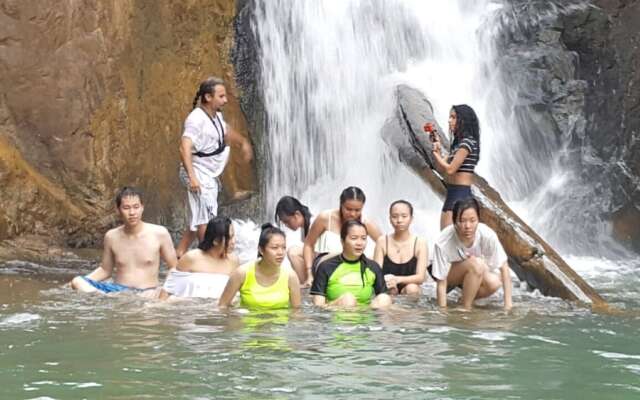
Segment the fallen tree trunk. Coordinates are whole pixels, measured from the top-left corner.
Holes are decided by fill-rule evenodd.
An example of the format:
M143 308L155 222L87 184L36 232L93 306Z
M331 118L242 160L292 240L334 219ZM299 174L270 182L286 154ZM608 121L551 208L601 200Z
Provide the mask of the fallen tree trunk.
M481 177L477 175L472 191L481 206L480 220L492 228L497 234L509 258L509 264L520 280L526 281L530 287L535 288L545 295L588 304L597 309L608 309L607 302L563 260L560 255L509 208L498 193ZM383 136L388 143L398 149L399 158L417 173L440 197L444 198L446 191L445 184L440 175L434 171L434 162L431 152L431 145L423 131L423 126L427 121L437 125L434 119L432 106L424 95L417 90L401 84L396 91L396 109L392 118L388 120L383 128ZM444 147L448 149L448 138L439 135Z

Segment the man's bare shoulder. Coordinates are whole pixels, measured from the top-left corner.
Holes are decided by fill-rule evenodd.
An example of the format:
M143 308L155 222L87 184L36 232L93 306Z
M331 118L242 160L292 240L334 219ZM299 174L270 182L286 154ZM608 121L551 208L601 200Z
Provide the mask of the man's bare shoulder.
M105 243L110 242L111 242L120 238L123 234L124 227L122 225L111 229L106 232L104 239Z
M154 234L155 236L159 238L167 236L170 236L169 232L167 228L161 225L154 224L145 222L144 224L144 228L146 232Z

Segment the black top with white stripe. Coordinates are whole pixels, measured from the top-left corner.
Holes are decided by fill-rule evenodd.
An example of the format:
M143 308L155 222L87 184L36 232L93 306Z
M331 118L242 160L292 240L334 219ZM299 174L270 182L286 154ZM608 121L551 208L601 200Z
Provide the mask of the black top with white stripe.
M451 163L454 157L456 152L462 148L466 149L469 153L465 158L462 164L458 169L457 172L461 172L474 173L474 170L479 160L479 153L480 151L478 142L472 138L464 138L461 140L457 137L455 137L451 147L451 151L448 158L448 162Z

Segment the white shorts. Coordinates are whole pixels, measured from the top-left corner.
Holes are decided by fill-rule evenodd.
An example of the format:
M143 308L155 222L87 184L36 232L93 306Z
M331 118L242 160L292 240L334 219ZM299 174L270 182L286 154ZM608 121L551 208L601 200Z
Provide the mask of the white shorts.
M195 193L189 190L187 193L187 199L188 203L187 212L187 222L190 231L197 231L197 227L200 225L206 225L211 219L217 215L218 207L218 203L219 181L216 179L213 187L205 187L201 186L200 193ZM182 179L183 184L186 182Z

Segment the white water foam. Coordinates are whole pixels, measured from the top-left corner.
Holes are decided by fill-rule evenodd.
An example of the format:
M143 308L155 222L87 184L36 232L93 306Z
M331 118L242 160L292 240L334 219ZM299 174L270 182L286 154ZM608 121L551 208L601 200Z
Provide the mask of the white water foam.
M18 313L5 317L0 320L0 327L14 326L18 325L27 324L41 319L41 316L37 314L27 313Z

